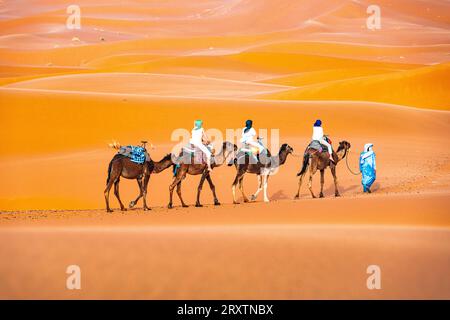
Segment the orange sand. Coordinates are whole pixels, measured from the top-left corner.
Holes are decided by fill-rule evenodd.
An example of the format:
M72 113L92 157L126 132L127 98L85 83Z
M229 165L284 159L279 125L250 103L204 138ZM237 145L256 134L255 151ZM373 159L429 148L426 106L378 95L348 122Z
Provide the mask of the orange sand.
M450 133L449 40L450 5L446 2L410 0L378 0L382 13L382 29L374 32L365 28L367 1L326 0L214 1L121 1L76 1L82 12L82 29L66 30L66 1L44 0L25 6L11 2L1 4L0 37L0 298L290 298L450 298L448 275L450 256L450 173L448 139ZM202 118L207 128L228 129L241 128L246 119L252 118L257 128L280 129L280 143L289 143L296 152L269 182L270 205L258 202L231 206L231 185L235 168L223 167L215 169L212 175L222 207L214 207L207 183L201 195L205 208L166 209L171 169L150 178L148 201L153 210L104 213L103 193L108 162L115 152L106 146L113 140L133 145L144 139L153 142L152 159L160 159L176 144L169 138L176 127L190 130L193 119ZM325 199L312 199L304 185L300 200L293 201L302 152L310 138L311 124L320 117L335 144L342 139L352 143L349 164L356 170L359 153L366 142L373 142L377 153L378 178L372 195L362 195L359 177L352 176L343 163L339 163L338 174L342 198L335 200L331 174L326 172ZM83 290L76 292L65 290L65 268L70 264L80 264L83 275ZM366 267L375 263L382 268L382 291L370 291L365 287ZM183 183L183 195L187 203L194 204L198 177L189 176ZM137 182L121 180L121 194L125 204L137 195ZM249 196L256 188L256 177L245 178L245 190ZM112 208L117 208L117 201L111 193ZM319 175L315 176L314 187L318 192Z

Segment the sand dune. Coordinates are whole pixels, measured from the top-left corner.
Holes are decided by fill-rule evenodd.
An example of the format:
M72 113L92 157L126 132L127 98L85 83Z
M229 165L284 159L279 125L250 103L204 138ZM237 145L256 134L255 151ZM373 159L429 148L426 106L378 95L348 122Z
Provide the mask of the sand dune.
M181 75L142 74L132 73L116 73L112 74L104 73L49 77L19 82L4 86L7 88L17 88L35 90L45 90L67 92L67 91L82 92L112 93L119 94L176 96L187 97L191 96L196 97L245 97L259 94L270 93L289 89L290 87L278 85L262 84L247 82Z
M435 157L435 150L440 149L449 133L447 112L419 110L388 105L364 103L312 102L285 102L257 100L144 97L139 96L89 93L83 94L3 88L0 92L10 105L2 105L1 112L3 119L10 119L0 129L0 134L10 136L1 146L2 165L0 169L4 182L1 187L2 209L89 208L103 207L102 191L108 162L114 152L106 146L114 139L124 144L137 143L144 138L152 142L158 147L151 153L155 160L161 158L178 142L169 140L175 127L190 130L190 122L200 114L208 127L220 129L224 133L226 128L239 128L250 115L261 128L273 128L275 124L280 130L280 143L289 142L300 156L308 141L311 123L319 116L327 125L327 131L335 141L346 139L353 144L354 152L351 162L356 167L357 155L366 141L372 141L380 151L379 161L381 166L386 160L385 174L378 177L384 188L391 188L390 192L405 192L414 180L427 178L420 190L435 190L440 186L446 191L447 181L442 181L435 185L432 181L448 174L448 167L442 167L448 159L449 154L442 150L439 157ZM300 158L291 158L288 163L272 181L274 194L289 198L293 196L296 186L295 174L300 164ZM217 172L220 182L218 187L226 202L231 202L230 184L235 170L228 168L219 168ZM347 172L346 168L342 165L342 184L351 190L350 195L359 193L358 180ZM170 181L170 171L154 177L152 185L167 188ZM150 196L152 205L165 205L167 200L167 192L163 191ZM129 199L137 191L135 181L124 183L124 196ZM190 180L185 188L189 199L193 199L197 177ZM72 165L78 169L67 169L67 159L72 159ZM251 189L256 188L256 179L249 178ZM43 176L50 182L44 187L40 185ZM34 170L36 162L42 168L38 171ZM404 166L405 157L409 164L408 168Z
M406 60L411 63L422 63L420 64L443 62L448 61L448 54L450 47L448 44L414 45L387 45L329 42L324 42L290 41L288 42L280 42L252 47L247 51L254 51L286 53L293 53L309 55L324 55L343 58L380 61L402 63Z
M200 1L80 0L81 29L67 30L67 0L41 0L37 1L7 1L0 10L0 260L0 298L245 298L249 299L350 298L449 298L449 235L450 155L448 147L449 125L449 37L450 5L447 1L379 0L382 29L371 31L366 26L368 1L326 0L204 0ZM211 192L206 185L202 191L203 208L181 208L175 197L175 210L166 209L172 174L170 169L150 178L148 201L153 211L132 210L121 213L111 192L112 215L105 214L103 193L107 166L115 151L107 146L113 139L123 144L137 144L144 139L153 143L152 158L158 161L179 141L170 139L174 129L190 130L194 119L203 118L206 127L222 131L242 127L246 119L253 119L256 128L280 130L280 143L289 143L296 151L269 181L269 205L260 201L233 206L230 187L236 169L224 166L214 170L212 175L222 207L212 206ZM343 161L337 170L341 198L335 198L331 173L325 173L325 199L313 199L304 185L299 200L293 201L302 154L311 137L311 124L320 117L335 146L342 139L352 144L347 164L356 171L359 153L367 142L374 143L378 163L377 180L370 195L361 193L360 177L351 174ZM76 292L64 290L66 266L79 263L83 271L83 291ZM382 290L366 290L366 267L372 263L382 267ZM186 203L194 204L199 177L188 176L181 187ZM120 186L121 197L126 204L138 194L137 181L122 179ZM256 177L245 177L245 191L249 196L256 188ZM320 177L316 175L312 186L317 193ZM267 143L274 153L276 147L268 134Z
M325 99L334 100L373 101L420 107L429 107L435 109L449 110L449 98L448 91L450 71L450 64L442 64L418 69L371 76L369 77L358 77L354 79L341 80L313 85L306 86L284 92L267 95L260 97L265 99L269 98L279 100L314 100L320 97L320 100Z
M207 227L203 226L185 227L159 227L145 226L110 228L100 227L9 229L0 231L0 253L11 258L0 260L0 270L5 280L0 284L2 298L81 299L207 299L350 299L412 299L449 299L449 283L444 279L449 266L449 231L444 229L419 228L300 226L284 225L280 226L268 225L256 227L237 226L233 227ZM64 285L66 277L65 269L72 264L80 265L82 272L82 290L65 290ZM366 283L368 262L382 267L382 290L367 290ZM103 253L93 258L92 252ZM433 272L429 272L429 265L433 265Z

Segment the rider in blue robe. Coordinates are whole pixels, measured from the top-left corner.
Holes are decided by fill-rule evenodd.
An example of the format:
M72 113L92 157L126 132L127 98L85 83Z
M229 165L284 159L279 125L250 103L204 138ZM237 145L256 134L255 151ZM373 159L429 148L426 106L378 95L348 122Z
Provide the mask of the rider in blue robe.
M360 156L360 170L362 174L362 181L363 191L369 193L371 192L370 188L376 179L376 158L375 154L373 150L373 143L369 143L364 146L364 150Z

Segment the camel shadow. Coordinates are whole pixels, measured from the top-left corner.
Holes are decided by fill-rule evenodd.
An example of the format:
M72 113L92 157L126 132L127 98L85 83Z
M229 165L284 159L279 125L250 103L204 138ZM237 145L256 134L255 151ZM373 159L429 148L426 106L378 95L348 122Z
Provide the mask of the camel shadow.
M358 189L359 186L357 185L343 186L339 185L338 189L341 194L345 193ZM335 189L334 185L332 185L325 189L324 190L324 194L334 195Z
M283 190L279 190L277 191L272 195L271 195L270 199L273 200L283 200L290 199L284 192Z
M382 189L381 185L377 182L376 182L372 185L371 190L372 192L381 191Z

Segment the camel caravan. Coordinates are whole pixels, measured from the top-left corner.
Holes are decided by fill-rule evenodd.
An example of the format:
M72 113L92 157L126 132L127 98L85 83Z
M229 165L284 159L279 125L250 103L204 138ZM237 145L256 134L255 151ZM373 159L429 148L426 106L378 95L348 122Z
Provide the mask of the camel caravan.
M169 187L169 199L168 208L173 208L173 192L175 188L182 207L188 207L182 197L181 185L187 175L202 175L197 189L196 207L202 207L200 196L204 182L207 181L214 197L214 205L220 205L212 178L212 170L225 164L236 169L236 176L231 185L234 205L239 203L236 196L236 186L240 190L244 202L255 201L262 190L264 202L269 202L267 191L269 177L284 165L289 155L293 154L293 148L286 143L282 144L277 153L273 155L264 145L261 138L257 137L256 131L251 120L247 120L242 131L241 144L240 148L233 143L225 141L216 153L205 131L201 120L196 120L192 129L190 142L177 154L170 153L158 161L152 160L147 150L147 141L142 141L141 146L122 146L116 143L109 145L118 151L109 163L106 185L104 192L107 212L112 212L109 202L110 190L114 184L114 194L118 201L122 212L127 210L120 198L119 190L120 178L136 179L139 189L139 194L136 199L129 203L129 208L135 207L139 200L143 198L143 210L151 210L146 201L147 189L152 174L157 174L169 168L173 169L173 180ZM321 177L321 187L319 197L323 197L324 171L329 167L334 178L335 196L339 196L336 168L337 164L347 156L351 146L349 142L345 141L340 142L337 149L333 150L331 140L323 134L322 121L318 120L314 123L312 140L304 152L302 166L297 176L299 176L298 189L294 199L298 199L303 179L308 175L308 185L312 198L316 197L312 189L313 175L319 170ZM245 194L243 187L243 180L246 173L257 175L258 187L249 199ZM370 185L364 184L364 172L369 172L363 160L370 159L375 167L375 160L373 150L366 150L361 154L360 168L363 173L363 180L364 192L370 192ZM369 157L366 152L371 152Z

